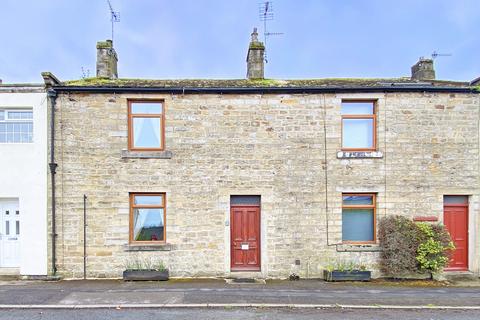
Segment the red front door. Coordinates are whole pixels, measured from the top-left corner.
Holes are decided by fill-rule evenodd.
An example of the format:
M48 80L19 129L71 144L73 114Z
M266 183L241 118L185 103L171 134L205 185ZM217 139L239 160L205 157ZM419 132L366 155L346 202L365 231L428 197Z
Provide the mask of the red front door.
M260 271L260 206L231 206L231 271Z
M444 223L451 236L453 242L456 248L452 255L449 266L444 270L451 271L459 271L468 270L468 204L444 204Z

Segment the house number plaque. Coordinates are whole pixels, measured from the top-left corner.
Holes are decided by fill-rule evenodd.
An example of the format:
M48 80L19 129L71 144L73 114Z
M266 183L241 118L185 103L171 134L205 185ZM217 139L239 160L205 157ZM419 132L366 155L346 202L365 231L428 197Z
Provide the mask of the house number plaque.
M244 250L248 250L249 248L249 244L248 243L246 244L241 244L241 249Z

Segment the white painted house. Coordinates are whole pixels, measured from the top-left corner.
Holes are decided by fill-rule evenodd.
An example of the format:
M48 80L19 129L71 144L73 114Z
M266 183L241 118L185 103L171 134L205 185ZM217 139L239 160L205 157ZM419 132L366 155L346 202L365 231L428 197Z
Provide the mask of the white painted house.
M47 136L47 96L43 85L27 84L4 84L0 83L0 275L11 274L34 276L47 275Z

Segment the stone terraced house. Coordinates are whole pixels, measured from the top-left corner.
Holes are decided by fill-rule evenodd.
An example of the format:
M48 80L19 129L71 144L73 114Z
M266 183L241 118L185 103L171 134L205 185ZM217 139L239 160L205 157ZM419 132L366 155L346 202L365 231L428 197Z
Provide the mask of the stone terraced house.
M121 277L125 260L131 257L158 257L164 261L173 277L242 276L281 278L294 273L306 278L320 277L327 263L333 259L349 259L366 263L379 275L376 263L379 253L376 228L380 218L391 215L405 215L413 219L444 222L452 233L457 250L448 270L479 273L479 96L472 83L435 80L432 60L422 59L412 67L412 77L389 79L266 80L263 75L263 45L253 32L247 58L248 78L241 80L166 80L122 79L117 76L117 56L111 41L97 43L97 78L61 82L50 73L43 74L48 90L53 143L50 147L52 181L49 185L49 224L55 236L49 239L51 271L68 278L88 278Z

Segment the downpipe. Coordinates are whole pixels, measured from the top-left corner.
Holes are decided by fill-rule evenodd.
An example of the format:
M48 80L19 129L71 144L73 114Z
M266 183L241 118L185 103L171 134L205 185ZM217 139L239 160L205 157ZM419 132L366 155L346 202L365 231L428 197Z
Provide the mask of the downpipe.
M53 276L56 276L57 269L56 264L56 236L57 238L56 229L56 186L55 181L57 164L55 161L55 109L56 103L57 93L54 89L49 89L47 95L50 101L51 108L50 127L50 162L49 164L51 180L51 196L52 202L51 213L52 217L51 226L52 254L51 252L52 257L51 264Z

